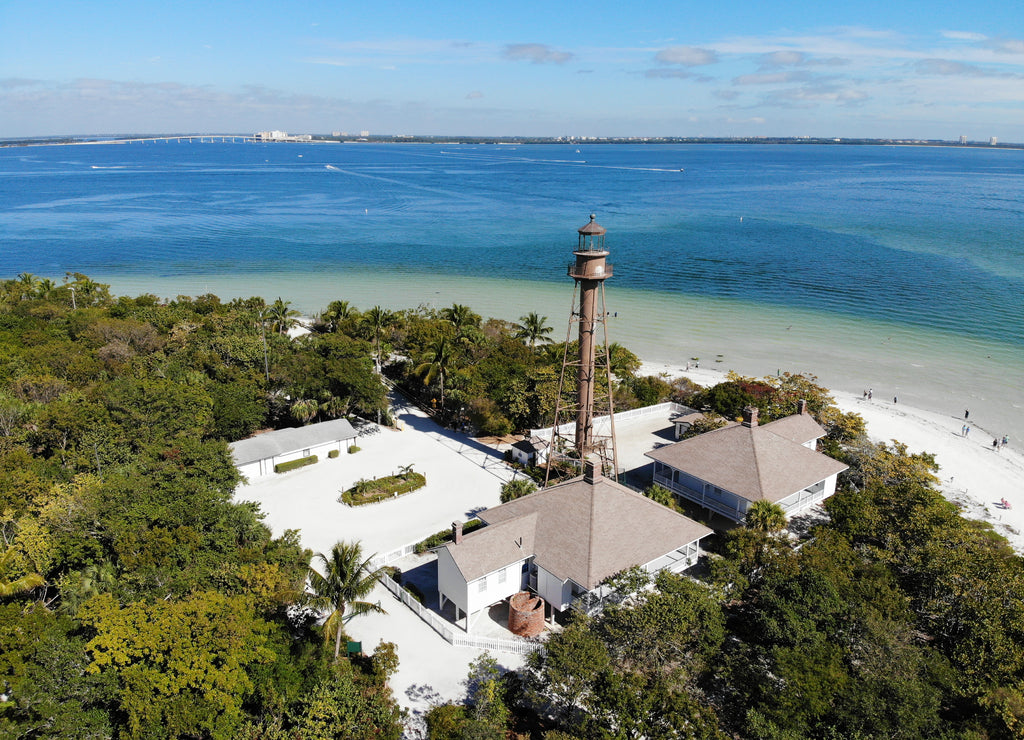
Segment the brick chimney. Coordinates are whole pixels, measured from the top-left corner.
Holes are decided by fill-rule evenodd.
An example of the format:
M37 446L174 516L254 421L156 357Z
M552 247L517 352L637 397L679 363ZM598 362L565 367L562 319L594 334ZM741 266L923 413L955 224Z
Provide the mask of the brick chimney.
M797 413L804 416L807 412L807 404L806 400L801 399L797 405Z
M463 539L463 525L461 521L456 521L452 523L453 540L455 545L461 544Z
M592 484L601 479L602 475L601 467L600 463L596 463L592 460L585 460L583 464L584 478L584 482Z
M743 409L743 420L742 425L748 427L756 427L758 424L758 408L751 406L749 406Z

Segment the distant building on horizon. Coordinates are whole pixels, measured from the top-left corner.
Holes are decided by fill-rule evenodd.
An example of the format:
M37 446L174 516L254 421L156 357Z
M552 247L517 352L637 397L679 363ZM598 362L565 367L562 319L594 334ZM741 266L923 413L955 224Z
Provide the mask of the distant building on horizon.
M966 135L961 135L959 138L959 142L961 145L965 145L968 143L968 139Z
M992 136L989 141L989 145L992 146L996 146L998 142L998 141L997 137L993 136Z

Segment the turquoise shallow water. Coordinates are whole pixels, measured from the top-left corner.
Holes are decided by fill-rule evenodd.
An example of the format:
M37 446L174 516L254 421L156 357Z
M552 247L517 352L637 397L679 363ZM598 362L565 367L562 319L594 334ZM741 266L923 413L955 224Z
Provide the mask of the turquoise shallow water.
M961 415L965 405L991 431L1023 439L1021 384L1024 360L1024 152L882 147L748 146L533 146L138 144L0 149L0 276L26 271L56 277L74 269L110 282L121 292L283 296L308 313L338 297L363 306L468 303L482 313L512 319L536 309L564 328L572 287L564 272L579 228L592 210L606 229L616 276L607 284L613 336L650 360L683 363L691 356L756 375L787 369L815 372L827 384L857 392L870 385L881 396Z

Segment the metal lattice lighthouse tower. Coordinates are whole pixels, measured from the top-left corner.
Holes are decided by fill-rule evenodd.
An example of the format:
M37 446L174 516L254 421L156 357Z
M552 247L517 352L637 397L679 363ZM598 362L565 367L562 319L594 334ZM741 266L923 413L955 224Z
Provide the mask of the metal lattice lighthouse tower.
M589 223L579 229L578 245L574 251L575 261L568 266L568 275L574 279L574 292L556 403L554 425L548 451L548 478L551 471L551 461L572 460L581 466L587 459L597 458L603 468L609 467L616 478L618 469L612 403L610 361L608 346L604 281L613 274L613 266L605 260L608 255L604 242L606 230L597 224L592 213ZM571 417L575 417L575 434L570 443L560 424L563 418L568 422ZM578 325L578 355L574 358L570 356L570 343L574 324ZM575 399L565 392L567 376L574 375L576 383ZM595 418L606 417L607 421L595 430ZM599 377L598 369L605 371L603 379Z

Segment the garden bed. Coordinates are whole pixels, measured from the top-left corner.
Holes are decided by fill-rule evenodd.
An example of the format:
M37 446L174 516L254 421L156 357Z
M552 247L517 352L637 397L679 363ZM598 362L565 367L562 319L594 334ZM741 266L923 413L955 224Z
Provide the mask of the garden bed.
M356 506L374 503L403 495L419 489L426 485L426 479L423 474L411 471L396 475L373 479L362 479L349 489L343 492L339 498L339 502L349 506Z

